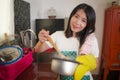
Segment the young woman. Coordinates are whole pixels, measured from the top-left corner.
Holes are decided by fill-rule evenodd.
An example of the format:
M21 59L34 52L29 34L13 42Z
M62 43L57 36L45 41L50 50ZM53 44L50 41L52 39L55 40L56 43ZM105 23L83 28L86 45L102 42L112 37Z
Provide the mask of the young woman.
M64 55L67 57L71 58L71 57L75 59L77 55L85 54L89 54L91 53L96 57L96 61L99 53L99 52L97 40L95 34L94 35L95 29L96 15L94 10L91 6L84 3L80 4L74 8L70 15L67 27L65 31L57 31L51 35L49 35L49 31L44 30L44 29L39 32L38 36L39 40L35 47L35 51L38 52L42 52L48 49L54 47L48 42L46 37L49 36L51 37L56 45L63 54ZM90 72L87 72L83 78L81 79L84 80L93 80L93 79ZM74 77L72 76L67 76L61 75L60 78L60 80L74 80ZM87 76L89 77L87 79L83 79Z

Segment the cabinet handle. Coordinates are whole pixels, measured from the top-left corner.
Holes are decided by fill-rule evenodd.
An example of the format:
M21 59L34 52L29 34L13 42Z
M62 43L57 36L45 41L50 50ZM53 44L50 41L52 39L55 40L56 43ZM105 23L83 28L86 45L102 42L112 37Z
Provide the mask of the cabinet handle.
M119 33L120 31L120 25L119 27Z
M118 52L118 60L120 60L120 52Z

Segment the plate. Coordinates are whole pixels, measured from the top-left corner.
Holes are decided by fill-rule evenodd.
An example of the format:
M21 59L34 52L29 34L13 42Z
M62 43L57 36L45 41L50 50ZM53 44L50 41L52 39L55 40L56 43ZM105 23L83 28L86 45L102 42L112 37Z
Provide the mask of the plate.
M3 46L5 47L1 47L0 50L0 65L12 64L13 63L21 59L23 54L23 52L22 48L21 48L17 46Z

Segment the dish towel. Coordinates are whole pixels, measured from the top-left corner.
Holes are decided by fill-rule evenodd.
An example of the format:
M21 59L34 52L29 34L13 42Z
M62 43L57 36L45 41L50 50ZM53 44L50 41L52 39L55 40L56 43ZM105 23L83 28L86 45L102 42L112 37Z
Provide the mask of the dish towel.
M81 55L76 58L76 61L80 62L80 63L77 67L74 74L74 80L81 80L83 76L84 76L87 71L91 71L95 69L97 65L96 59L93 54L88 54L84 55Z

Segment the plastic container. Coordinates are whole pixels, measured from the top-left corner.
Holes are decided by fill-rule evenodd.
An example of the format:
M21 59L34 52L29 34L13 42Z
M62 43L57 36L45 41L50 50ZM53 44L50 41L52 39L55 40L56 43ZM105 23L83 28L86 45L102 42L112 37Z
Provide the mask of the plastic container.
M33 51L27 51L27 53L26 53L21 57L23 58L18 61L12 64L4 65L0 66L0 80L14 80L27 68L33 61L33 56L32 58ZM23 49L24 51L27 49Z
M4 51L7 51L8 53L6 53L7 54L13 51L15 52L13 55L17 54L17 57L9 61L8 61L7 62L5 61L5 62L0 62L0 67L1 65L7 65L7 64L11 64L21 59L23 55L23 51L22 48L18 47L18 46L5 46L0 48L0 51L3 51L4 50ZM15 51L16 51L16 52Z

